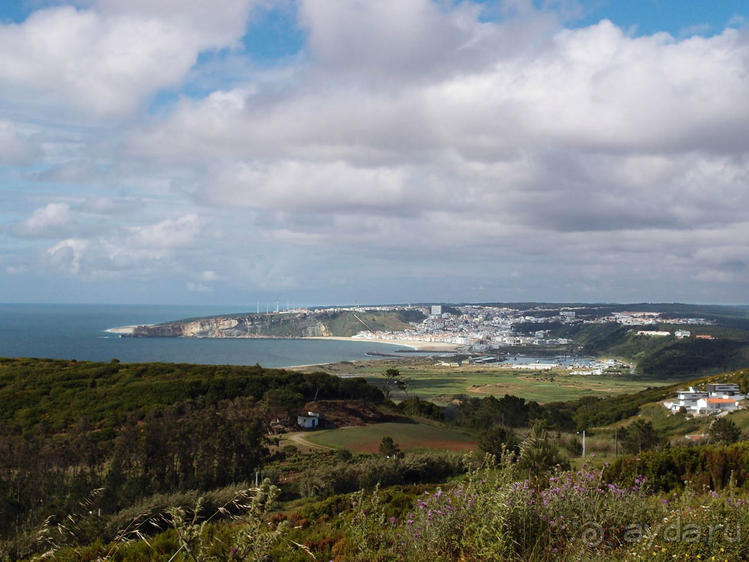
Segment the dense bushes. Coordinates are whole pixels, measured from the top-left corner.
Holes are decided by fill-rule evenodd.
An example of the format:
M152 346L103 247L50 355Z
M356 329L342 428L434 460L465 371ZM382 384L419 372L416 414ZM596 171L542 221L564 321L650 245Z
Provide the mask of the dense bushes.
M372 488L378 484L385 486L434 482L441 482L450 477L464 473L466 469L460 455L418 454L402 457L360 456L349 462L325 464L304 471L297 480L297 493L301 496L311 496L322 497L351 492L364 488Z
M464 483L453 488L422 494L411 512L401 519L387 518L380 496L376 494L356 494L353 500L351 514L346 517L345 537L333 547L333 553L347 560L491 560L696 559L720 553L720 559L744 559L749 552L749 542L741 532L749 522L749 513L742 499L730 493L699 495L688 493L672 503L649 495L646 481L642 478L622 487L602 482L600 472L581 471L557 473L549 479L548 486L534 487L530 481L512 482L511 472L484 470L476 473Z
M424 417L438 421L443 421L445 417L442 408L431 402L419 399L418 397L414 397L403 400L397 405L397 409L402 413L408 416L419 416Z
M622 484L633 481L639 475L646 476L655 490L666 491L682 489L686 481L699 490L704 488L719 490L729 485L730 480L738 487L749 488L749 442L744 441L730 446L711 445L673 448L661 451L651 451L618 459L604 470L603 477L609 482Z
M526 426L535 419L543 417L543 408L533 401L527 401L521 398L507 394L503 397L498 399L492 396L484 398L466 398L460 404L455 420L456 424L464 426L484 429L496 425L500 425L508 427L521 427Z

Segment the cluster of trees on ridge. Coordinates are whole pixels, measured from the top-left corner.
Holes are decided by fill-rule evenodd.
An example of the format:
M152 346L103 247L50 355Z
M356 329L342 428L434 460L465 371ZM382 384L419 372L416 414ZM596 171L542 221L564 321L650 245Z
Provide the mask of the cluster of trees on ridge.
M362 379L343 379L320 373L310 375L252 367L151 364L98 363L55 360L0 359L0 502L0 536L7 537L24 528L33 528L51 514L63 517L94 489L104 489L99 506L109 514L152 494L189 489L207 490L236 482L252 480L253 472L270 458L267 436L271 419L295 417L306 402L315 399L361 399L380 404L384 399L382 393Z

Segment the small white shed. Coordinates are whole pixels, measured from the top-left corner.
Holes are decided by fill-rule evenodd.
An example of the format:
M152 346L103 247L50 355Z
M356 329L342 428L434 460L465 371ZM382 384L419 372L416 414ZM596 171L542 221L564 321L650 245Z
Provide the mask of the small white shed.
M299 415L297 418L297 424L303 428L307 429L314 428L319 426L319 422L320 414L315 412L308 411L305 415Z

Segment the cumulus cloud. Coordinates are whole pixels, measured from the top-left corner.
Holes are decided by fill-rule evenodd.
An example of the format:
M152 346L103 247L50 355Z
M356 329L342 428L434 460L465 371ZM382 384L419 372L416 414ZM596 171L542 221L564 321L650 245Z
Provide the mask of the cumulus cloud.
M170 269L172 273L182 272L192 277L196 275L179 263L196 250L201 254L201 244L197 238L200 234L201 222L197 216L188 214L142 225L110 228L98 233L90 228L86 237L67 238L48 248L45 253L46 261L56 270L72 276L95 280L127 275L142 279L153 279L164 268ZM211 282L220 278L211 269L198 274L201 282ZM196 281L195 288L202 284Z
M53 266L60 270L73 275L78 274L81 268L81 261L85 252L89 246L89 242L85 240L70 238L62 241L49 248L47 251L48 256Z
M45 206L37 209L26 219L15 226L15 231L17 235L35 238L51 238L58 237L70 228L72 218L69 205L65 203L50 203Z
M195 63L201 50L232 47L242 36L253 0L223 0L219 2L125 2L106 1L87 3L81 10L70 6L51 7L34 12L22 23L0 25L0 90L7 101L23 106L34 105L38 111L71 107L79 114L103 117L120 117L132 112L144 99L165 87L176 86Z

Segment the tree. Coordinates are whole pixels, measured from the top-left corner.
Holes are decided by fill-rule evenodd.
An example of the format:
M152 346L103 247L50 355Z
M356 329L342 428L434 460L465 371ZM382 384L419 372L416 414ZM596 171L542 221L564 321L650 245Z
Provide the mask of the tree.
M708 435L711 442L716 443L732 444L738 441L741 436L741 431L735 423L727 418L723 417L715 420L711 425L708 431Z
M538 420L532 427L531 435L520 444L519 451L515 467L520 475L531 478L538 478L558 465L563 470L569 470L569 463L556 446L549 441L547 430L543 420Z
M622 429L620 434L623 448L626 452L636 454L648 449L662 448L666 442L664 436L653 427L652 423L641 420L637 420L628 426Z
M388 380L389 381L394 381L400 377L400 373L398 369L392 368L388 368L385 372L385 376Z
M516 437L511 429L501 426L495 426L488 429L481 434L478 441L479 448L482 452L491 454L498 458L501 457L503 450L517 451L518 447L518 442Z
M379 446L379 451L381 455L389 457L402 457L403 454L398 445L393 440L391 436L384 436Z

